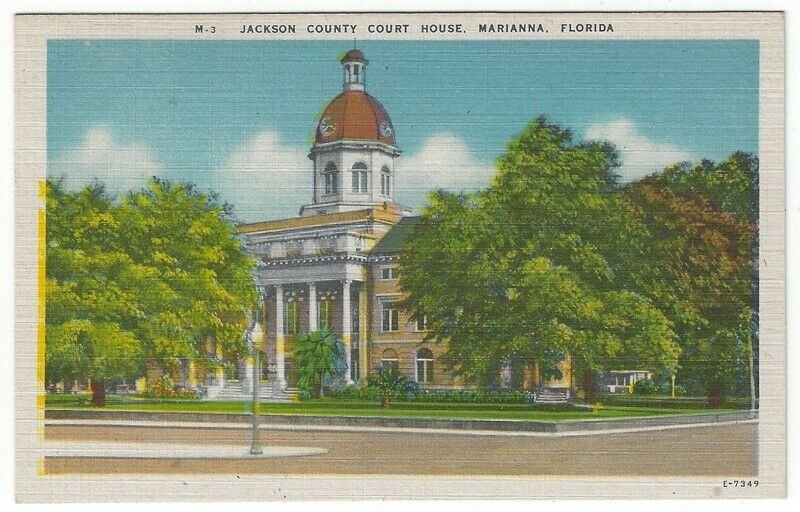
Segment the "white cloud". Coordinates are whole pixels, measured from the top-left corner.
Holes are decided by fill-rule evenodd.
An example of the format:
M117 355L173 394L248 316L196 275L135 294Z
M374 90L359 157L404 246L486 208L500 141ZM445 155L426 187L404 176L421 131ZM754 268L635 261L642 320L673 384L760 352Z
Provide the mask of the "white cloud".
M437 188L455 191L473 191L477 189L486 188L495 172L495 168L491 165L484 164L478 161L462 139L455 135L447 133L441 133L430 137L416 154L404 155L397 159L395 184L396 188L395 199L403 205L416 208L425 204L428 193Z
M104 182L111 193L120 193L143 185L150 176L195 180L199 188L217 192L221 199L231 203L239 220L246 222L295 217L301 206L312 202L312 162L307 158L308 149L285 144L274 130L263 131L248 139L234 149L220 168L191 177L175 177L157 161L152 150L141 144L121 144L104 128L94 128L87 131L78 146L59 155L48 165L48 176L64 176L69 188L77 189L96 179ZM493 166L480 163L461 138L451 134L443 133L430 137L417 153L400 156L396 161L395 199L404 206L418 208L424 204L430 191L439 188L455 191L465 190L470 191L487 187L495 171Z
M250 222L296 216L301 205L312 202L312 163L307 157L307 149L284 144L275 131L263 131L234 149L223 168L216 172L211 188L219 192L221 198L233 204L238 217L243 221ZM494 174L494 168L478 162L463 140L452 134L438 134L429 138L418 153L402 156L396 160L395 199L404 206L417 208L425 204L428 193L436 187L451 190L472 190L488 186L490 177Z
M212 190L219 192L221 198L233 204L237 216L242 220L248 222L296 216L300 206L312 202L312 163L307 157L307 150L284 145L275 131L264 131L254 136L234 149L222 169L215 173L214 182L209 184Z
M78 189L96 180L103 182L110 193L117 194L143 185L149 177L161 175L164 167L158 162L150 148L136 143L125 144L114 140L113 136L107 129L95 127L86 131L79 145L75 148L64 152L48 163L48 176L54 178L63 177L68 188L73 190Z
M623 182L636 180L663 169L672 164L693 159L692 155L668 143L654 141L641 133L636 125L632 120L625 118L619 118L609 122L591 125L586 132L586 138L593 140L603 140L613 143L619 151L622 165L618 171Z

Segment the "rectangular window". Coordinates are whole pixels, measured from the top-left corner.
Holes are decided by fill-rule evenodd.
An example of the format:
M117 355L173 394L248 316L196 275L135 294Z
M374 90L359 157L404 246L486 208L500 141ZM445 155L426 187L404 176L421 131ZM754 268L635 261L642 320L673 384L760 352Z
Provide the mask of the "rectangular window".
M332 316L333 308L332 301L328 300L323 300L319 302L318 313L318 325L320 329L331 328L332 326Z
M284 329L286 334L296 334L299 330L299 311L298 302L294 301L286 303L286 308L284 322Z
M399 311L395 303L388 302L383 304L382 309L382 329L384 332L399 331Z
M324 173L325 181L325 194L332 194L338 192L337 174L332 172Z
M350 372L350 377L352 381L358 381L359 375L359 349L352 349L351 351Z
M368 193L368 172L365 170L356 170L352 172L352 193Z
M417 359L417 381L421 383L431 383L433 380L433 361L429 359Z
M388 267L381 269L381 280L392 280L397 279L397 269L393 267Z
M416 331L418 332L422 332L427 330L427 318L426 314L421 316L417 316L416 319Z
M351 332L356 333L360 333L359 311L359 307L356 303L351 310Z
M381 194L385 196L390 196L390 175L382 172L381 179Z

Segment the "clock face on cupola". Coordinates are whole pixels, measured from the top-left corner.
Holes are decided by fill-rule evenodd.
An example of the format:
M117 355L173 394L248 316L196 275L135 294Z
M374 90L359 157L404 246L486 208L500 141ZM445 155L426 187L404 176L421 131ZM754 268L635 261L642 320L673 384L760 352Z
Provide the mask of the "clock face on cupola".
M320 132L324 137L328 137L332 135L335 129L335 125L333 121L328 117L321 119L319 127Z

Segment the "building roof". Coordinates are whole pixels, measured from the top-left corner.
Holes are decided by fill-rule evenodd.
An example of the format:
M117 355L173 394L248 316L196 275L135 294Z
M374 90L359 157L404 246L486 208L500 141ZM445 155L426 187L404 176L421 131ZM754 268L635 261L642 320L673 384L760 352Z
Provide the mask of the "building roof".
M238 234L244 234L268 232L323 226L351 222L368 221L381 222L385 224L395 224L402 214L397 208L390 204L384 206L352 211L317 215L244 224L237 225Z
M370 255L385 255L398 254L402 250L404 242L410 235L414 228L419 222L422 217L415 216L413 217L405 217L401 219L399 223L392 228L370 251Z
M343 140L354 140L375 141L390 145L395 146L394 128L388 114L380 102L364 91L349 90L342 93L332 100L325 109L318 124L315 137L316 143L325 143Z

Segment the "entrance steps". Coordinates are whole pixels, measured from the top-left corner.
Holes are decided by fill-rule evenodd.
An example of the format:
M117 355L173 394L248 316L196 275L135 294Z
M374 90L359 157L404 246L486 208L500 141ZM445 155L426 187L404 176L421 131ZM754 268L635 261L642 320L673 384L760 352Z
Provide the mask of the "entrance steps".
M243 388L242 382L236 381L227 381L225 385L217 388L209 388L208 392L205 399L216 401L248 401L252 400L252 392L247 385L247 389ZM259 402L263 402L284 403L298 400L299 391L295 388L280 389L277 382L259 382L258 395Z
M569 389L563 388L540 388L534 395L534 403L539 404L567 404L570 400L570 394Z

